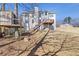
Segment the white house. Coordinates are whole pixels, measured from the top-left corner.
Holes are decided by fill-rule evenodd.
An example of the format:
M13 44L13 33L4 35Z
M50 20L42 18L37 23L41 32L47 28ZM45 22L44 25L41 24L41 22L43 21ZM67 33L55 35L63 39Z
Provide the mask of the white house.
M38 26L40 26L40 29L43 29L49 26L47 25L43 25L42 22L50 20L52 20L53 22L49 27L50 29L55 30L56 30L56 14L52 12L48 11L39 11L38 7L34 7L34 10L30 11L27 15L27 13L23 13L22 15L23 19L22 17L23 21L22 20L25 31L28 31L37 27ZM41 24L42 25L39 25L39 21ZM52 21L50 21L50 22L51 22Z
M27 12L23 12L21 16L22 16L22 25L24 28L25 33L26 32L29 31L29 17Z
M52 12L48 11L43 11L41 15L41 19L42 23L44 20L44 22L50 20L55 21L51 24L53 25L50 25L50 29L55 30L56 30L56 14ZM48 25L45 25L40 28L42 29Z

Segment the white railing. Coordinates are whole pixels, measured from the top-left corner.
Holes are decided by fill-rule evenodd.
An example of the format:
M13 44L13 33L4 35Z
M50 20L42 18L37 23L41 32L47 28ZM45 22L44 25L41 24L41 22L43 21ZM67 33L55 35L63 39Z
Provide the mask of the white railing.
M0 16L0 25L9 25L16 24L20 24L20 20L19 19L9 18Z

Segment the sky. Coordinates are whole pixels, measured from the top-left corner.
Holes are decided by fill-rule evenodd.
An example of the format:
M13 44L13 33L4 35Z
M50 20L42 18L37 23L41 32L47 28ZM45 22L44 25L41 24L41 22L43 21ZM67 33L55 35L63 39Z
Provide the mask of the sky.
M72 4L64 3L66 4L62 3L58 4L59 3L55 4L57 3L53 3L49 4L40 4L40 7L44 10L52 10L55 14L56 12L56 17L58 21L59 19L59 21L64 19L65 17L69 16L74 19L77 18L79 18L79 4Z
M57 21L60 21L64 19L64 18L69 16L73 19L79 18L79 4L75 3L39 3L37 4L39 8L39 9L52 11L52 12L56 13L56 17ZM14 5L12 4L7 4L6 7L7 10L10 6L11 11L12 10L14 9ZM19 15L21 13L24 8L24 7L21 6L23 5L19 5ZM29 7L31 7L30 4L26 4L27 8L26 6L26 9L29 10L27 7L31 8Z

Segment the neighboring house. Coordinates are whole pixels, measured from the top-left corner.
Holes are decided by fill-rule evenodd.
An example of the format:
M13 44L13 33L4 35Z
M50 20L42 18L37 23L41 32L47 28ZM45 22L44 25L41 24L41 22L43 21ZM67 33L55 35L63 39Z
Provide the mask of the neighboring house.
M13 30L14 29L10 30L12 28L18 27L16 28L20 27L19 21L20 20L15 18L15 14L13 12L9 11L0 11L0 26L1 32L7 32L8 31L7 35L8 33L13 31L13 33L15 29Z
M24 28L25 33L26 32L29 31L29 17L27 12L23 12L21 16L22 20L22 25Z
M51 24L49 27L50 29L55 30L56 30L56 14L50 11L43 11L41 15L42 21L46 22L44 21L46 21L47 24ZM45 25L42 27L47 27ZM51 19L53 22L51 23ZM48 23L48 22L49 22L50 23Z
M35 8L31 11L27 13L28 12L23 12L21 16L22 20L22 24L25 30L25 32L26 32L33 29L38 28L42 30L42 29L47 28L45 27L47 26L42 24L43 21L47 21L52 20L53 22L49 27L51 28L49 29L56 30L56 14L52 12L48 11L41 11L37 8L39 7L33 7ZM51 22L52 21L50 21L50 22Z

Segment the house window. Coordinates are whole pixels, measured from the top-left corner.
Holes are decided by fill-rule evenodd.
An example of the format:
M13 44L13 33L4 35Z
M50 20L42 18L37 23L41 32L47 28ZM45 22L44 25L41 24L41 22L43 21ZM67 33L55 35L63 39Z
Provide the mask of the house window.
M50 14L50 17L53 17L53 14Z
M47 12L45 12L45 15L47 15Z
M25 20L25 23L28 23L28 20Z
M34 23L34 20L32 20L32 23Z

